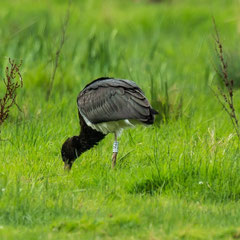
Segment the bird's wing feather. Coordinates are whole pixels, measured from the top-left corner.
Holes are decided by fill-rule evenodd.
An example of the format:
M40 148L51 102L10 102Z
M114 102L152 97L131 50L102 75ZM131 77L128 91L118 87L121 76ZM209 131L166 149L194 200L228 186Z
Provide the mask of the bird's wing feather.
M83 90L79 95L77 101L78 107L80 111L90 122L94 124L104 122L120 120L125 119L135 119L144 122L148 120L151 113L151 109L150 105L148 101L145 97L142 91L137 86L131 86L124 82L119 85L115 82L114 83L110 82L109 84L96 85L91 87L91 85Z

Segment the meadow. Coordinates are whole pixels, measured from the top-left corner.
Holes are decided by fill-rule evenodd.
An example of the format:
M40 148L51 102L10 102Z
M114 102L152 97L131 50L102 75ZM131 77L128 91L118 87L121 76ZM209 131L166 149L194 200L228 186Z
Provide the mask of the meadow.
M236 112L240 112L239 92L240 76L240 54L239 50L240 28L240 2L236 0L198 0L133 1L127 0L74 0L71 5L65 41L61 52L51 95L46 97L54 67L56 52L61 40L61 28L69 5L65 0L0 0L0 75L3 80L9 57L23 63L21 69L24 85L18 92L16 100L22 111L13 106L7 121L1 126L0 141L0 240L37 239L150 239L240 239L240 154L239 141L229 118L210 89L220 86L214 67L214 30L212 19L214 15L225 52L229 53L228 64L235 81L234 97ZM107 76L133 80L141 87L154 106L160 113L153 126L146 128L140 126L134 129L125 130L120 139L118 162L115 169L111 170L111 160L113 135L109 135L97 146L83 154L75 163L70 173L64 172L60 149L65 139L79 133L76 98L81 89L89 82L101 76ZM4 83L0 81L0 99L4 92Z

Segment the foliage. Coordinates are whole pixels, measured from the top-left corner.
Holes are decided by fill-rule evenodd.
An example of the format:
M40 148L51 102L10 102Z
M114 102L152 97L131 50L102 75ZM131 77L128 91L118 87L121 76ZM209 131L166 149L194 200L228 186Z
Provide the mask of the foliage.
M213 81L215 73L208 58L212 33L212 14L216 18L225 46L232 46L238 38L238 17L239 7L237 3L224 0L203 1L175 0L152 4L147 1L111 0L73 1L71 9L65 44L62 48L51 97L46 102L46 90L49 85L49 77L53 70L53 61L59 41L59 30L68 5L66 1L54 0L30 1L1 0L0 13L0 65L0 75L4 76L7 55L13 59L23 59L22 73L24 77L24 87L18 92L17 101L24 114L13 108L1 134L2 138L12 141L0 141L0 239L114 239L230 239L239 237L240 213L239 142L225 112L219 109L219 104L208 87ZM111 171L111 161L113 136L109 135L96 147L85 153L76 161L70 174L64 173L60 153L61 145L68 136L73 136L79 132L76 98L80 90L93 79L103 76L111 76L134 80L144 91L147 97L163 108L165 112L157 125L146 128L142 127L126 130L119 140L119 158L115 170ZM240 97L238 88L234 92L235 100ZM240 101L235 101L235 109L239 109Z

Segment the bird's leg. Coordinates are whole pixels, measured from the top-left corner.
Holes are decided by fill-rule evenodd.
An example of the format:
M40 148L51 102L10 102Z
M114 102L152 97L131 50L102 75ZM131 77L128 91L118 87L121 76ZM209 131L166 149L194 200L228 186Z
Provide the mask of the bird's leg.
M112 168L114 168L116 164L117 157L118 151L118 146L117 135L115 132L115 140L113 144L113 148L112 163Z

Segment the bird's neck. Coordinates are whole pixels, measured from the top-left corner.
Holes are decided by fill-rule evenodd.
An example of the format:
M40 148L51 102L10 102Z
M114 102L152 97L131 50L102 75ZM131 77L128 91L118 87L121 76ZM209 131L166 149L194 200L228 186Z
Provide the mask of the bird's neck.
M76 144L77 155L80 156L80 154L81 154L86 151L98 144L106 135L105 135L102 133L95 130L90 127L86 126L84 126L81 130L81 132L79 136L78 135L78 140Z

